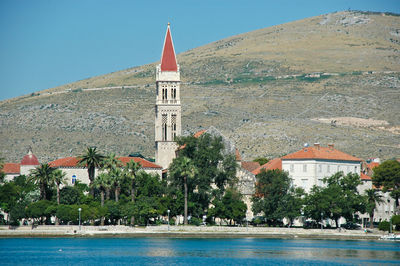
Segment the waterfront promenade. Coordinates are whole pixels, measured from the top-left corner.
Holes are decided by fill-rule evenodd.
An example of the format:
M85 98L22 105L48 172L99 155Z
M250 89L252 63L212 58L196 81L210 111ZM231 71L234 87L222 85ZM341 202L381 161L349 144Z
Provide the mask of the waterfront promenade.
M73 226L37 226L33 228L30 226L22 226L12 229L7 226L0 226L0 237L164 237L187 238L193 237L196 238L232 238L243 237L266 238L296 238L319 239L344 239L377 240L385 233L377 230L366 233L362 230L314 229L292 228L256 227L237 227L215 226L170 226L169 229L167 225L142 227L114 226L80 226Z

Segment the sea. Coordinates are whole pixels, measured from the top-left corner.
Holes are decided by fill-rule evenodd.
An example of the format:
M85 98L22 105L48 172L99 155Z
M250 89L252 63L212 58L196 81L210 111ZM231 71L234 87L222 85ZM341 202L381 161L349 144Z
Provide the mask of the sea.
M0 238L0 265L210 265L347 265L400 265L400 243L387 241L353 241L293 239L230 238L161 238L146 237L142 238Z

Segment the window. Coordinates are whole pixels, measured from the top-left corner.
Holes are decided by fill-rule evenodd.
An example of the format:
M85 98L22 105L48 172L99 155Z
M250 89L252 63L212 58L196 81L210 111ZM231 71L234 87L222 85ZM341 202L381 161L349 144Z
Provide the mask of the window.
M291 164L290 167L290 172L294 172L294 164Z
M327 172L330 173L330 165L328 163L327 168Z
M76 175L72 175L72 184L74 185L76 182Z
M173 85L171 91L171 97L174 101L176 98L176 85Z
M176 134L176 121L177 115L175 114L174 113L171 117L172 134L172 139L175 140Z
M167 140L167 114L162 114L162 140L165 141Z
M162 100L165 101L167 100L167 91L168 93L167 86L166 85L162 85Z
M303 172L307 172L307 164L304 164L303 167Z
M357 173L358 169L356 165L354 168L354 173Z
M322 171L322 165L320 163L318 167L319 169L320 174Z

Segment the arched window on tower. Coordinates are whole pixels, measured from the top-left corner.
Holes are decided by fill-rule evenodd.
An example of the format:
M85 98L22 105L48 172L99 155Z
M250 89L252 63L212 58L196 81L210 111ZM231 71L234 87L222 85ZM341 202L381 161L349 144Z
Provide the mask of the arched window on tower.
M162 114L162 141L167 141L167 114Z
M166 85L162 85L162 98L163 102L166 102L167 100L167 91L168 93L167 87Z
M175 104L176 100L176 85L172 85L171 93L171 97Z
M176 121L177 115L175 114L174 113L171 117L172 134L172 140L175 140L176 134Z

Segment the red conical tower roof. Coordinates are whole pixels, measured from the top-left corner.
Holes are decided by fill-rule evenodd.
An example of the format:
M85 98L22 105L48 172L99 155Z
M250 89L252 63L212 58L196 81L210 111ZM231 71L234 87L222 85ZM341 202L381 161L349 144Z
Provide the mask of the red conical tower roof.
M168 24L164 45L161 60L161 71L176 71L178 70L176 58L174 48L170 31L170 25L168 22Z

